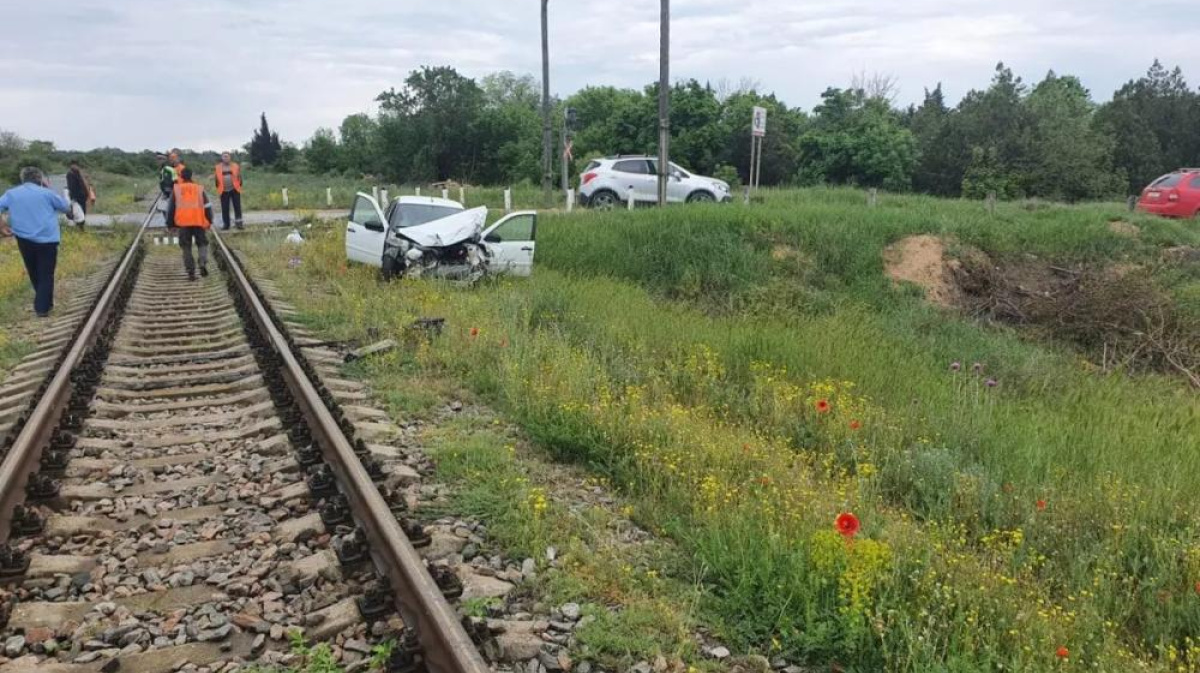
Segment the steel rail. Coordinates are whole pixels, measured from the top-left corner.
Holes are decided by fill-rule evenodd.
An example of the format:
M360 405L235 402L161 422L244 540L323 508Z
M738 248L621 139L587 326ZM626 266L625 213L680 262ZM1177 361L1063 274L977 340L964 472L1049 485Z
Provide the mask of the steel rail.
M121 260L49 383L43 396L39 399L0 465L0 541L7 540L10 535L14 508L24 503L26 494L26 484L39 465L43 452L55 430L73 389L70 377L95 342L102 327L106 324L120 289L129 272L145 231L156 213L157 206L161 198L161 193L155 200Z
M491 673L489 668L461 624L454 610L448 603L369 475L355 454L352 446L294 353L235 256L218 233L213 231L217 247L260 330L283 364L283 376L308 422L309 428L324 454L370 543L370 551L377 567L388 579L398 608L407 625L414 627L424 652L424 660L431 673Z

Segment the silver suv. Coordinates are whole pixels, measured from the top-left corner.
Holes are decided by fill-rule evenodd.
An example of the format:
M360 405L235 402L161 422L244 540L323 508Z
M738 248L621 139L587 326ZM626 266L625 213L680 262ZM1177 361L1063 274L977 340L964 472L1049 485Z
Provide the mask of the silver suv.
M579 196L580 205L598 208L610 208L627 203L631 193L634 202L657 202L657 158L643 155L618 156L593 160L581 174ZM731 200L729 183L713 178L692 174L671 162L671 173L667 184L668 202L723 202Z

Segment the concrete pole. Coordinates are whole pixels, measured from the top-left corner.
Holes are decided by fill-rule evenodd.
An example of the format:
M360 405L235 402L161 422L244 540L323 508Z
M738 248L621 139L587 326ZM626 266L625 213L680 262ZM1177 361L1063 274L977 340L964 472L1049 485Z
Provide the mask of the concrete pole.
M552 127L550 105L550 82L548 23L548 0L542 0L541 5L542 68L542 83L543 87L542 106L543 128L543 188L545 200L549 202L552 186Z
M669 60L670 36L670 0L660 0L660 70L659 93L659 141L658 164L658 205L665 206L667 202L667 184L669 173L669 151L670 133L669 110L670 76Z

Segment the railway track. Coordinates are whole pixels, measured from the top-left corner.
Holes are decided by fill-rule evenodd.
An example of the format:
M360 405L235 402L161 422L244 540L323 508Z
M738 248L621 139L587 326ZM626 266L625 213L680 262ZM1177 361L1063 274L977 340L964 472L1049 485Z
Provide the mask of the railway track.
M391 643L385 670L478 673L490 670L469 635L487 636L464 624L447 601L463 589L453 573L427 566L414 547L428 541L419 525L407 520L402 494L377 485L385 475L355 431L362 414L355 391L326 387L327 367L308 361L219 235L210 276L189 283L174 247L148 245L145 225L119 263L105 269L64 317L44 332L42 346L0 386L0 395L17 413L0 406L0 423L9 423L0 477L0 577L4 592L1 671L234 671L249 664L286 662L294 633L311 642L328 642L351 670L366 668L378 644Z

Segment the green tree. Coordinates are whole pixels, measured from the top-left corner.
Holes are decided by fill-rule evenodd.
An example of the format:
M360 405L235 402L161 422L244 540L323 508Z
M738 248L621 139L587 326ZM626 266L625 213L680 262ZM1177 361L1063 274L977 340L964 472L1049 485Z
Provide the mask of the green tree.
M278 134L271 131L265 113L262 113L260 119L260 127L255 131L250 143L246 146L252 165L257 166L271 166L277 161L282 147Z
M338 162L338 167L343 171L362 175L380 173L377 148L379 130L377 122L368 115L360 113L346 117L339 128L340 144Z
M945 196L957 196L960 192L963 176L962 154L954 123L955 111L947 107L940 82L932 91L926 89L924 100L920 107L909 109L907 116L907 124L916 141L918 160L913 172L913 187L916 191Z
M391 178L416 180L457 178L470 180L479 164L477 125L484 106L484 93L475 82L449 67L424 67L408 76L401 91L389 90L379 95L382 163Z
M473 179L492 184L527 181L536 182L540 179L541 136L540 95L537 82L530 76L506 71L485 76L482 81L484 104L477 123L479 162Z
M1112 101L1097 113L1097 125L1115 139L1114 157L1116 167L1126 175L1128 191L1137 193L1154 178L1172 170L1200 163L1200 95L1192 91L1179 68L1169 71L1156 59L1144 77L1127 83L1115 93Z
M339 167L340 151L335 134L331 129L323 128L318 128L312 137L306 144L304 148L304 158L310 171L319 174L325 174L335 170Z
M951 174L966 176L968 167L974 166L978 175L982 156L989 178L1005 188L996 192L1003 197L1015 197L1020 195L1021 187L1020 175L1027 170L1028 157L1027 146L1031 121L1023 100L1027 87L1001 62L996 68L991 86L983 91L974 90L968 93L960 103L952 122L953 145L957 153L957 165L950 170Z
M1113 166L1114 141L1112 137L1098 130L1092 121L1095 109L1089 93L1077 78L1070 76L1059 77L1052 71L1031 92L1025 101L1030 121L1026 145L1029 155L1024 163L1027 167L1021 179L1026 194L1070 201L1095 198L1112 195L1121 191L1121 181Z
M910 189L916 161L916 142L911 132L902 126L898 116L881 97L868 98L863 90L828 89L822 96L823 101L814 111L811 129L801 137L799 144L800 156L799 179L806 183L854 184L900 191Z

